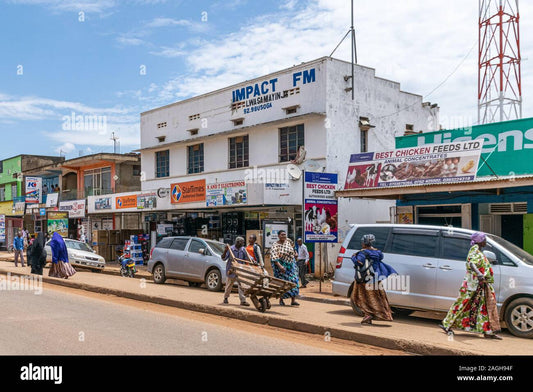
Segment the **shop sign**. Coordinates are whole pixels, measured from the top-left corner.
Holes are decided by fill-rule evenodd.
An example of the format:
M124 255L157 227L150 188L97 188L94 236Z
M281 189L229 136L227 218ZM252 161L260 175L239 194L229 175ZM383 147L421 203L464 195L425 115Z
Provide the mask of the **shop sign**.
M304 243L323 242L338 242L338 237L337 219L338 215L338 203L335 194L338 182L338 175L334 173L305 172L303 197L304 199Z
M155 193L152 193L148 194L142 194L137 196L137 209L153 209L157 207L157 197Z
M206 196L206 183L204 178L203 180L199 180L177 183L171 184L171 203L176 204L196 202L205 202Z
M241 205L247 203L247 194L245 181L232 181L230 182L207 184L206 191L206 207L226 206Z
M351 155L344 189L372 188L438 184L465 182L470 182L475 180L483 143L479 140L440 144L426 145L419 147L404 148L386 151L355 154Z
M24 215L26 205L24 201L20 202L20 201L13 203L13 214L16 215Z
M86 204L84 199L81 200L65 201L59 203L59 210L63 212L68 212L69 218L85 218L85 210Z
M473 140L483 142L483 147L481 154L482 161L478 167L477 176L490 176L494 175L503 176L529 174L533 174L533 161L531 157L533 146L533 118L479 125L458 129L424 133L400 137L396 137L396 148L402 148L422 146L441 143L460 143Z
M94 201L94 206L95 210L105 210L110 209L112 208L111 201L111 197L104 197L100 198L96 198Z
M50 233L57 232L63 237L68 237L68 212L49 212L48 214L47 227L47 231Z
M117 196L115 199L115 207L118 211L118 209L122 209L137 208L137 195L129 195L127 196Z
M41 203L42 197L42 178L38 177L26 177L25 186L25 203Z
M42 216L46 216L46 208L40 208L39 211L39 215Z

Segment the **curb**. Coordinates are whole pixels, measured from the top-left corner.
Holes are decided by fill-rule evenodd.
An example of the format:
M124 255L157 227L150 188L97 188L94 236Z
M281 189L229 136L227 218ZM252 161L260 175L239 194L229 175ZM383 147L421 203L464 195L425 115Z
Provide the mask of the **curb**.
M198 312L216 315L269 326L307 333L325 335L336 338L389 349L404 351L408 353L422 355L436 355L463 356L480 355L472 352L441 347L402 338L382 337L374 336L362 333L303 322L267 315L263 313L250 313L221 306L207 305L172 299L122 291L117 289L94 286L89 284L42 276L43 282L96 293L112 295L144 302L148 302ZM26 273L7 271L0 268L0 273L11 273L11 275L28 276Z

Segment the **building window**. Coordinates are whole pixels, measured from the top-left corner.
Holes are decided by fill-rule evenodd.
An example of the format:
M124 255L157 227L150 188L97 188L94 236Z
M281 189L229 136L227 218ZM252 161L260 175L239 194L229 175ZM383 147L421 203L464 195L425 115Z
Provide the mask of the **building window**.
M5 201L5 186L1 186L0 189L0 201Z
M193 114L195 115L190 115L189 117L189 121L191 121L195 120L200 119L200 114Z
M90 196L99 195L110 194L114 192L111 185L111 167L102 167L104 168L93 169L84 171L84 181L85 197ZM59 186L57 189L59 190Z
M141 174L141 165L133 165L132 170L132 176L140 176Z
M156 152L156 177L159 178L164 177L168 177L169 175L169 150L163 150L165 151L160 151Z
M17 184L12 184L11 187L11 199L13 200L18 196L17 193Z
M240 168L249 166L249 139L248 134L244 136L235 137L229 139L229 169Z
M203 143L194 145L188 147L188 174L200 173L204 171L204 147Z
M360 144L361 148L360 152L368 152L368 130L365 130L361 129L360 132Z
M280 128L279 132L280 136L280 145L279 162L287 162L295 159L297 155L299 148L304 145L304 124L299 124L299 125L281 128Z
M167 122L161 122L163 123L158 123L157 126L157 128L162 128L167 127Z

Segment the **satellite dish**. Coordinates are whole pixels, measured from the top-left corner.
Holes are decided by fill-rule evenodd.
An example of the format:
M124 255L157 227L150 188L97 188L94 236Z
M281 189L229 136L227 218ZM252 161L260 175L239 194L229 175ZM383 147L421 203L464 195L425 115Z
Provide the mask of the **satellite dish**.
M302 175L302 170L297 166L293 164L288 164L287 166L287 170L289 177L293 180L299 180Z
M305 162L303 166L305 171L315 172L322 171L323 169L322 165L316 161L312 160L309 160Z

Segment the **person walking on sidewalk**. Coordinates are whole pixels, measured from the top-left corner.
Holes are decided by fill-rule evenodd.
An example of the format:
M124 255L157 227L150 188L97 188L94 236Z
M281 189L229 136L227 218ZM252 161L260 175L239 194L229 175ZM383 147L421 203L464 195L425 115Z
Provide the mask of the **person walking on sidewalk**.
M62 237L55 231L52 236L52 240L50 241L50 245L52 253L52 264L49 272L49 276L61 278L68 279L68 277L73 276L76 272L69 262L68 255L68 251L65 243Z
M46 262L47 253L44 247L45 245L43 232L39 232L36 239L34 239L31 248L30 255L28 260L31 265L31 273L42 275L43 273L43 267L45 266Z
M369 280L364 283L354 283L354 287L352 293L352 301L364 314L361 324L372 324L372 319L378 319L386 321L393 321L392 313L385 290L383 289L382 280L386 279L389 275L397 273L392 267L383 262L383 253L372 246L375 241L375 237L372 233L362 236L361 242L363 248L352 256L352 261L356 264L363 266L367 258L371 261L374 272L374 276Z
M249 306L241 286L240 282L237 281L237 276L232 269L232 263L239 262L233 258L251 261L245 247L244 248L245 240L241 237L236 237L235 244L230 247L225 249L221 257L223 260L227 261L226 268L226 274L227 278L226 283L224 297L224 303L228 305L228 299L234 284L237 282L239 298L242 306Z
M499 320L495 294L493 286L494 280L494 275L490 263L481 250L486 246L486 234L478 232L471 235L471 248L468 253L466 265L466 275L463 281L458 298L451 307L445 318L440 326L446 333L453 334L452 328L456 328L471 332L482 333L485 338L502 339L497 333L501 330Z
M15 237L14 240L13 244L14 252L14 262L16 267L18 267L18 260L20 256L22 267L25 267L24 252L24 240L22 234L23 233L19 231Z
M299 272L299 279L301 284L301 288L305 288L308 282L306 276L308 270L309 258L309 253L306 246L303 242L302 238L298 238L296 247L297 259L297 264Z
M299 294L299 284L298 271L295 258L296 256L293 242L287 238L287 233L283 230L278 231L278 240L271 246L271 260L274 276L277 278L295 283L295 287L284 294L283 295L280 300L280 305L285 306L284 299L291 298L291 306L299 306L299 302L296 302L296 298Z

